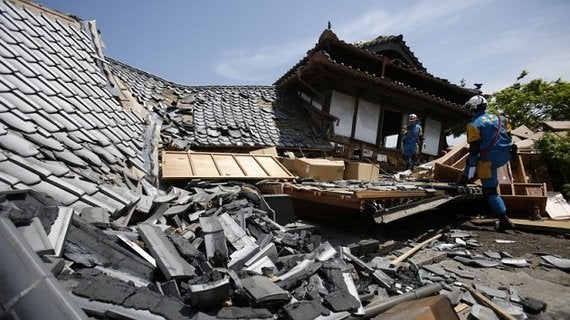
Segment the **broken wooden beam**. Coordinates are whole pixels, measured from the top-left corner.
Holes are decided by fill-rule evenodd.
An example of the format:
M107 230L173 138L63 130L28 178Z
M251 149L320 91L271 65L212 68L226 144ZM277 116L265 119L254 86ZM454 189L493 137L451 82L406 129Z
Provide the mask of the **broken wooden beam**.
M396 258L390 262L390 266L394 267L415 253L428 244L438 239L442 236L442 234L438 234L418 244L400 256Z
M501 319L510 320L515 320L517 319L510 314L504 309L486 297L481 293L475 289L465 284L461 286L464 288L472 294L475 298L489 307L498 314Z

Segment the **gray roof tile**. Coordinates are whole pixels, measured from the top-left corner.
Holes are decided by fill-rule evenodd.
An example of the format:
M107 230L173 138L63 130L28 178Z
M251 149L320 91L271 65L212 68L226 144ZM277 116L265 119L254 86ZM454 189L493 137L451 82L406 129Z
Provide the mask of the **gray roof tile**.
M7 130L7 133L3 135L0 135L0 147L3 149L8 150L18 155L25 157L34 156L39 153L37 146L29 142L25 139L18 135L14 134Z
M90 164L97 167L101 167L103 164L101 158L96 154L90 150L86 148L82 148L74 151L75 154L81 158L85 160Z
M117 162L117 160L115 156L105 149L105 148L98 145L92 144L90 147L93 152L99 156L105 161L108 163L113 164Z
M70 118L71 117L65 116L68 114L64 113L55 112L55 113L50 114L50 118L52 121L56 123L66 131L75 131L82 127L81 126Z
M21 183L21 180L14 176L0 170L0 182L2 182L8 185L13 186L18 184ZM1 166L1 161L0 163L0 168Z
M133 200L136 200L131 197L123 190L121 190L121 193L107 185L102 185L98 187L100 191L107 196L119 202L124 206L126 206L132 204Z
M84 142L91 143L96 143L96 141L95 137L91 135L91 133L83 129L78 130L74 131L68 133L70 138L79 143L86 143Z
M62 177L61 180L70 185L72 185L84 191L87 195L92 195L99 191L99 190L98 186L94 183L87 181L74 178L68 178Z
M64 176L70 172L70 169L62 162L55 161L41 160L31 157L26 159L28 162L33 163L39 166L41 166L47 169L51 172L56 176L60 177Z
M39 146L50 149L51 150L60 151L64 150L64 145L52 136L51 135L47 135L47 136L38 132L39 133L24 134L23 136L27 139Z
M64 205L67 206L71 205L79 199L79 197L49 182L44 181L40 181L39 183L31 185L27 184L31 189L38 192L42 192L47 194L51 197L60 202ZM18 186L15 187L18 188Z
M31 95L25 95L16 93L19 97L19 98L23 100L27 100L27 103L34 106L41 106L41 109L46 112L51 114L57 112L61 109L56 105L46 96L40 92L39 93Z
M56 159L58 159L64 162L73 166L84 168L88 166L88 164L72 152L66 149L62 151L55 151L53 152Z
M5 125L14 130L26 133L33 133L37 131L37 126L26 116L20 112L16 110L10 112L6 112L0 113L0 119Z
M124 204L111 197L100 191L94 194L89 196L91 198L90 202L94 200L104 204L105 205L101 207L108 209L111 213L114 213L121 210L125 208Z
M30 118L38 125L47 131L51 133L56 133L54 132L62 131L64 127L58 122L54 122L47 113L42 110L37 110L37 112L31 113L27 113L26 115Z
M83 148L82 146L70 137L67 133L61 132L55 132L57 133L53 133L54 137L59 141L65 145L68 149L73 150L79 150Z
M22 167L33 172L34 173L40 176L40 178L45 179L52 175L52 172L43 166L33 162L28 161L28 160L17 155L10 155L9 160Z
M75 184L71 183L68 182L68 180L57 177L54 174L46 179L47 181L48 182L52 184L61 188L61 189L66 191L79 197L83 196L87 192Z
M103 148L105 149L105 150L117 158L124 161L125 159L124 155L115 145L111 144Z
M32 171L25 168L14 162L10 161L2 161L0 164L0 171L6 173L15 178L19 180L23 183L27 185L31 185L39 183L41 181L41 177L37 174Z
M104 134L114 145L118 144L122 141L115 132L115 129L112 127L105 127L107 128L100 129L100 132Z

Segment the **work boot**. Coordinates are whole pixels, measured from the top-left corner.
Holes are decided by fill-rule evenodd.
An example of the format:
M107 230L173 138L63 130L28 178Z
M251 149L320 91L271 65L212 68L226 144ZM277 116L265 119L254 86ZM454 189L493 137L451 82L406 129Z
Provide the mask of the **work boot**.
M509 229L514 229L514 225L506 215L501 215L499 218L499 222L496 228L497 231L499 232L503 232Z

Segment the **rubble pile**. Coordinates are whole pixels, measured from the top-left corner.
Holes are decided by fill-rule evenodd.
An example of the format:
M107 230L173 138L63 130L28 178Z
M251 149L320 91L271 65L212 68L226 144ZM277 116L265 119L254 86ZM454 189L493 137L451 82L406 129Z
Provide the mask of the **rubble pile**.
M30 191L7 193L2 198L0 215L3 222L10 220L65 288L73 293L71 297L89 316L105 318L154 318L179 319L191 317L211 317L221 319L295 319L373 317L403 302L437 294L448 297L453 307L465 302L471 306L470 313L485 313L488 306L472 297L470 290L482 292L511 313L523 315L527 310L542 311L545 307L536 299L518 296L514 287L505 292L486 284L476 284L474 289L462 283L475 279L473 268L528 267L528 262L523 258L509 256L506 252L478 252L481 246L469 231L441 230L428 233L407 243L367 241L335 247L322 239L318 231L284 226L275 222L274 213L255 186L243 183L194 181L184 188L171 187L168 193L156 189L148 215L141 216L140 211L130 219L137 223L129 227L120 226L94 208L74 213L43 194ZM568 259L544 255L544 264L567 267ZM53 238L53 231L65 239L59 250L48 241L41 242L42 237ZM63 216L67 216L68 227L60 227ZM455 266L440 264L447 261L456 262Z

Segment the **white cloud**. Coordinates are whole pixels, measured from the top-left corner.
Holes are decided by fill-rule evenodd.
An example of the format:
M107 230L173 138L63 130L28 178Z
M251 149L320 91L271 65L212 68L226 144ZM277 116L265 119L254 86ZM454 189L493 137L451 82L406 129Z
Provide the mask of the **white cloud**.
M291 41L280 45L270 45L261 47L243 48L234 49L223 53L221 58L214 64L214 68L215 72L225 77L237 80L249 82L257 82L267 79L271 81L278 79L268 78L271 76L268 71L279 67L289 65L292 67L296 60L302 58L302 53L307 51L315 40L303 39Z
M465 22L479 15L484 15L491 4L496 5L491 0L441 1L426 1L397 2L397 10L387 7L371 9L360 15L333 25L333 31L343 40L348 42L373 39L379 35L404 34L407 40L414 39L410 45L413 52L418 52L420 61L429 61L428 69L436 76L446 78L465 78L469 86L474 82L483 82L485 92L491 93L512 84L523 69L529 71L532 78L540 77L551 80L561 77L567 81L570 74L570 60L566 57L570 49L570 37L564 27L556 34L548 34L557 28L552 24L564 20L565 11L553 7L548 10L537 12L522 23L516 22L516 25L501 25L502 21L485 32L481 32L479 27ZM214 66L215 73L229 79L247 82L261 82L274 81L303 57L306 51L312 48L317 39L306 37L287 40L273 44L237 48L224 52ZM330 17L336 21L342 21L342 13L337 17ZM433 70L430 65L437 65ZM552 28L544 28L550 24Z
M349 42L360 40L370 40L381 34L388 34L392 32L400 33L417 28L434 21L446 18L448 22L461 18L458 13L475 4L480 4L480 1L461 1L449 0L444 2L424 1L398 12L388 12L381 9L371 10L333 29L342 40ZM221 57L214 65L215 72L224 77L240 81L253 82L264 80L277 80L272 78L272 71L278 69L284 72L294 65L304 54L307 50L311 49L317 40L313 38L297 38L284 43L259 47L236 48L223 53Z
M365 40L369 40L380 35L387 35L393 33L398 34L418 29L426 25L436 21L445 25L453 24L460 19L467 9L476 5L478 6L489 1L478 1L472 0L460 1L449 0L445 1L422 1L406 7L402 10L395 12L388 12L381 9L373 10L362 15L345 24L340 26L338 34L347 41Z

